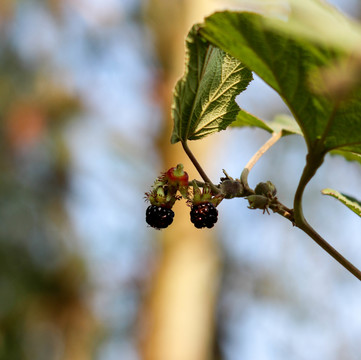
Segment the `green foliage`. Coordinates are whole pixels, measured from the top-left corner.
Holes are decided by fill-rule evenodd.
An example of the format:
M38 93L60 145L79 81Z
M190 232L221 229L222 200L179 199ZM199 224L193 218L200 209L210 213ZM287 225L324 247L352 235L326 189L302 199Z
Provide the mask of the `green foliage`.
M284 32L277 32L266 25L265 18L258 14L235 12L221 12L208 17L200 31L203 36L212 43L235 57L256 73L282 97L292 112L304 135L310 152L324 153L332 149L339 148L357 153L361 153L361 121L359 114L361 110L361 91L354 91L343 101L339 101L322 92L326 84L321 83L322 79L317 75L320 67L324 68L347 57L346 53L315 43L304 38L297 38ZM315 84L315 79L320 81Z
M332 47L349 51L354 51L358 52L361 41L361 27L359 23L345 16L335 8L322 1L308 0L298 1L300 0L287 0L288 7L287 12L287 21L273 21L272 17L267 20L269 26L277 31L283 31L292 36L298 37L300 36L314 42L322 45L326 44ZM270 0L258 0L259 4L259 10L264 12ZM275 0L274 5L277 1L280 6L284 5L284 0Z
M191 29L186 41L187 50L186 59L186 68L184 76L177 82L174 92L172 108L172 114L174 122L174 127L171 142L175 143L179 141L194 140L224 129L236 118L239 108L235 101L235 97L246 88L252 77L251 72L238 60L216 47L212 45L199 35L197 25Z
M335 155L342 156L348 161L353 161L357 162L361 164L361 155L351 152L339 150L334 150L330 152L330 155L335 156Z
M331 196L338 200L345 205L355 213L359 216L361 217L361 202L352 197L348 195L346 195L335 190L327 188L327 189L322 190L322 194Z
M298 125L292 117L284 114L275 116L275 118L271 121L264 121L253 115L243 110L238 113L236 120L230 125L233 127L257 127L265 130L270 133L277 133L281 131L283 136L295 134L302 135L302 133Z
M174 93L172 110L174 125L171 143L182 141L183 148L205 182L210 185L213 192L222 198L247 197L251 208L270 209L286 218L303 231L361 281L361 272L330 245L309 225L303 214L302 201L305 188L322 164L326 153L343 155L346 159L361 162L361 58L360 45L361 33L360 26L348 20L333 8L314 0L289 0L289 13L281 12L277 18L254 13L224 11L209 16L202 25L194 25L187 38L186 70L183 78L178 81ZM240 179L234 180L226 174L218 188L212 183L186 144L187 139L195 140L224 129L230 125L234 127L257 127L267 131L273 135L249 161L243 170ZM276 200L259 195L249 187L247 179L249 172L261 156L279 139L290 134L304 135L308 150L305 166L294 197L293 210ZM239 108L234 98L246 88L251 79L251 72L255 73L280 95L294 116L279 115L272 121L265 121ZM322 193L335 197L361 217L361 205L356 199L326 188ZM229 184L237 184L242 191L232 194L222 192Z

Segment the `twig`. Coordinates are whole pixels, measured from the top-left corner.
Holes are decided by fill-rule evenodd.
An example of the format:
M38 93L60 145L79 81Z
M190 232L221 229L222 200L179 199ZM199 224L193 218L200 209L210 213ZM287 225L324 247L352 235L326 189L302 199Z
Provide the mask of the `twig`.
M255 153L246 165L241 175L241 181L243 185L246 190L252 192L248 184L248 175L250 171L257 162L261 157L264 154L282 137L282 131L278 132L274 132L271 137L271 138L267 140L267 142L263 144L259 150Z
M310 153L307 157L306 164L297 189L295 194L294 203L294 215L295 225L302 230L308 235L331 256L358 279L361 281L361 271L357 268L334 248L314 230L304 217L302 203L303 194L306 187L309 182L323 162L324 154Z
M187 143L186 141L182 141L182 145L184 150L189 158L193 164L204 181L205 182L209 185L211 189L214 194L218 194L220 192L219 190L212 182L206 174L201 166L189 148Z

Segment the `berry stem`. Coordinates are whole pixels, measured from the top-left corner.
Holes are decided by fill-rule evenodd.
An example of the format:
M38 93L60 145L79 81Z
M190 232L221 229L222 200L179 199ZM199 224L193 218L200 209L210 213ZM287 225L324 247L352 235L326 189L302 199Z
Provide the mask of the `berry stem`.
M215 186L206 174L194 155L189 148L187 143L186 140L181 142L184 150L189 158L193 164L204 181L206 183L209 185L212 191L215 195L219 193L219 189Z
M282 131L278 131L280 132L274 132L271 137L271 138L266 141L261 147L252 157L246 165L241 175L241 181L245 189L250 192L253 193L248 184L248 175L250 171L257 162L261 157L264 154L282 137Z
M206 182L205 184L204 182L194 179L190 182L194 182L197 186L202 188L206 186Z

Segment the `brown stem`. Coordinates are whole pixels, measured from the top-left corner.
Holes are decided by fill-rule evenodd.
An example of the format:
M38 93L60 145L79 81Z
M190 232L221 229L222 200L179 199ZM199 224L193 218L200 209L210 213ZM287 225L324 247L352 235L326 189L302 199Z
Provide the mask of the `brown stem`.
M293 213L293 209L290 209L281 203L277 200L277 203L275 204L271 204L270 207L273 212L277 213L292 222L293 225L295 225L294 215Z
M320 246L330 255L338 262L358 279L361 281L361 271L350 262L325 240L308 224L306 220L301 224L295 224L308 235Z
M204 181L205 182L209 185L211 189L214 194L218 194L220 192L219 190L212 182L206 174L196 158L195 157L189 148L187 142L185 141L183 142L182 140L182 145L184 150L189 158L193 164Z

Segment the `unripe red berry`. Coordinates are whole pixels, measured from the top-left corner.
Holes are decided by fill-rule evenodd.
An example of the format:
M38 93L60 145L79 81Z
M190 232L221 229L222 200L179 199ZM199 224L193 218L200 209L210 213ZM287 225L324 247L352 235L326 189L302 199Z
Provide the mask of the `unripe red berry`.
M188 187L188 174L183 169L183 164L179 164L175 167L173 167L168 170L165 174L166 179L167 179L170 186L183 187Z

